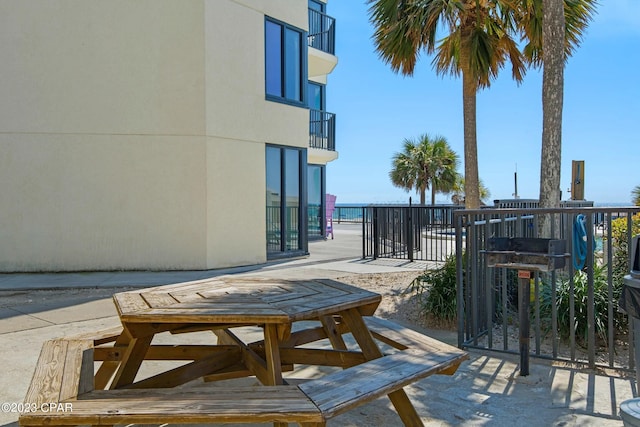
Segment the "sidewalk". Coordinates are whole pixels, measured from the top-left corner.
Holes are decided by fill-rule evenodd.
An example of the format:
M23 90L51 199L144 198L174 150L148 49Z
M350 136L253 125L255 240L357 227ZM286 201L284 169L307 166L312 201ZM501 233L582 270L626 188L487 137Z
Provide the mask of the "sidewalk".
M0 379L0 402L21 402L26 392L43 340L118 325L118 319L111 298L112 293L136 286L150 286L194 280L226 274L236 274L297 279L314 277L335 278L348 274L412 271L421 272L426 265L392 260L361 261L361 230L358 225L335 225L335 239L310 243L310 257L258 266L211 271L175 272L121 272L46 274L0 274L0 359L4 364ZM635 380L611 377L587 370L576 370L532 360L529 377L519 377L518 360L488 353L471 352L471 358L452 376L433 376L408 387L407 391L427 426L511 426L517 423L534 426L623 426L618 414L620 403L634 396ZM394 426L402 424L386 397L344 414L330 422L330 426ZM456 344L456 333L452 331L425 331L438 339ZM0 426L17 426L18 414L0 412ZM294 373L298 378L317 374L303 369Z

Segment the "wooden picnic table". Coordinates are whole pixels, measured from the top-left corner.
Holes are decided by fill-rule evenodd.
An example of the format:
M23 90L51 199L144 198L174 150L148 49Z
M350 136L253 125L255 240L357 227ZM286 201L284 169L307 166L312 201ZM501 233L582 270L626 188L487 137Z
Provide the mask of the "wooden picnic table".
M331 418L384 395L389 397L405 426L420 426L424 424L402 388L432 374L453 374L462 361L468 357L464 351L373 315L381 300L381 295L335 281L322 279L293 281L255 278L222 277L120 293L113 296L123 327L72 336L45 342L25 400L37 406L47 402L73 406L72 412L30 411L21 415L19 424L24 427L132 424L175 424L272 422L278 427L294 421L305 427L322 427ZM288 385L282 371L292 370L295 364L339 367L343 369L294 385ZM175 334L210 331L218 337L214 341L201 336L202 344L152 344L155 334L167 332ZM213 381L254 375L263 385L203 388L175 387L197 379ZM144 360L187 361L183 365L141 378L136 378ZM352 334L358 348L349 340L349 347L342 336ZM384 347L384 355L376 340Z
M266 385L283 385L281 362L281 347L295 347L289 343L293 322L318 319L330 334L334 348L347 349L335 330L334 315L350 319L353 329L367 331L361 316L372 315L381 301L381 295L331 280L304 280L294 281L263 279L216 278L212 279L120 293L113 296L125 332L117 344L128 345L110 388L119 388L132 385L137 372L148 351L154 334L167 331L174 333L211 330L218 336L218 345L199 348L203 353L202 361L182 370L181 377L193 379L194 375L201 376L206 369L211 376L217 372L228 377L234 372L249 372ZM250 347L233 332L232 327L259 326L264 329L264 343ZM164 385L174 376L175 372L141 383L145 387ZM155 352L154 359L172 359L170 352L180 351L169 347Z
M127 345L120 363L103 363L96 376L96 387L105 386L117 366L111 385L111 389L130 388L171 387L202 377L209 380L223 379L253 375L265 385L285 385L281 371L298 363L347 367L380 357L382 353L362 317L372 316L381 301L379 294L331 280L286 280L222 277L211 279L125 292L113 296L124 330L115 345ZM211 329L218 337L216 345L182 349L178 346L150 346L154 335L161 332L181 333ZM171 360L176 354L188 351L198 353L195 361L184 366L134 383L135 377L145 357L151 356L157 360ZM389 395L402 418L420 419L404 391L400 389ZM231 329L239 326L260 326L264 331L264 342L246 343ZM363 352L359 355L349 351L342 337L345 327L354 337ZM299 349L299 345L316 341L328 336L333 349ZM292 326L295 322L317 320L322 326L292 333ZM343 324L341 332L337 321Z

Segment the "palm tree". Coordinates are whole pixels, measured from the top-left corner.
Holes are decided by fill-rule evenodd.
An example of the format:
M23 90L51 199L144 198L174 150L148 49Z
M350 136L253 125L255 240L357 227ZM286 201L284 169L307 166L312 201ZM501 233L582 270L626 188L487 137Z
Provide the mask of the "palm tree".
M465 198L464 188L465 186L465 180L463 175L459 175L451 192L452 194L451 199L452 203L457 205L464 204ZM489 198L491 194L488 188L484 184L481 179L479 181L479 193L482 204L485 204L484 201Z
M539 67L542 63L543 69L543 125L540 182L540 207L558 207L560 203L560 180L564 66L568 58L579 45L584 31L591 19L596 5L596 0L522 0L523 14L520 22L521 28L528 43L523 50L529 64ZM541 226L545 225L543 220Z
M415 189L420 195L420 204L425 204L426 189L431 188L431 203L435 205L435 193L440 192L449 192L453 189L456 178L459 161L457 154L451 149L446 139L441 136L430 137L427 133L416 139L404 139L403 144L403 151L395 154L392 160L392 169L389 174L393 185L410 191Z
M487 87L507 61L511 61L513 78L520 83L525 71L524 59L513 36L516 32L518 2L524 0L368 0L370 19L375 28L374 37L376 48L382 60L390 65L393 71L412 76L420 51L425 50L427 54L435 54L433 64L438 74L462 75L463 93L464 158L465 170L465 206L470 209L478 208L480 204L477 152L476 117L476 93L481 88ZM436 41L436 32L443 27L448 33L442 40Z
M635 186L631 193L632 199L632 203L637 206L640 206L640 185L636 185L638 186Z

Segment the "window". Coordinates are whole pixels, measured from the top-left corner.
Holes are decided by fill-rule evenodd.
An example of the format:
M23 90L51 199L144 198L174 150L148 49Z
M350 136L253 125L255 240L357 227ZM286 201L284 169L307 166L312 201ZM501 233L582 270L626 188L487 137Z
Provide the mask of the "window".
M307 252L307 237L306 233L307 223L307 194L302 190L307 188L306 179L306 150L288 147L266 146L266 210L267 254L268 258L274 258Z
M305 105L306 65L306 46L303 42L306 38L304 32L296 28L267 17L265 24L265 74L266 97L270 100L300 105Z
M313 10L324 13L325 11L325 4L319 1L315 0L309 0L309 2L308 7Z
M308 84L308 104L311 109L320 110L325 110L325 85L309 81Z
M324 200L325 186L325 166L319 165L309 164L307 171L307 200L308 206L307 211L308 221L308 233L309 239L316 239L325 236L325 204Z

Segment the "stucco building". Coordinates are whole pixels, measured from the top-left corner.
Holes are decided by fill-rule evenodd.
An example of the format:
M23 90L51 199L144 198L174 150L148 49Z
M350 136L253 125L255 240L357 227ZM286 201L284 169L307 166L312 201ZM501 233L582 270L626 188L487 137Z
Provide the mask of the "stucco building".
M0 271L59 271L133 269L208 269L265 263L268 259L307 253L308 238L322 237L325 165L338 157L335 148L335 117L324 110L326 79L337 63L334 48L334 20L326 14L324 0L1 0L0 11Z

